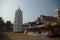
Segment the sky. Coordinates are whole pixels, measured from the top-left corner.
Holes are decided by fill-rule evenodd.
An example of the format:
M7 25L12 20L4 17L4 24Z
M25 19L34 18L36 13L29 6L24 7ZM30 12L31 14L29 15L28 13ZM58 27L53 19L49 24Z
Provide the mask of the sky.
M20 6L20 9L24 12L22 13L23 15L23 23L31 22L36 20L38 16L39 17L41 15L53 16L54 14L54 10L56 9L60 9L60 0L0 0L0 17L2 17L3 18L5 22L10 20L13 24L14 22L15 12Z

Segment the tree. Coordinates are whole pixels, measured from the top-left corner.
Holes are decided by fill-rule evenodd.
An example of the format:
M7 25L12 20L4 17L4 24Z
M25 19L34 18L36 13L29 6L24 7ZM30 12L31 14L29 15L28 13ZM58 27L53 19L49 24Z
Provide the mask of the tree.
M4 19L3 21L2 17L0 17L0 31L3 31L4 29Z
M50 31L51 29L51 33L54 34L55 34L55 32L54 28L51 24L50 22L48 29L49 28Z
M7 21L5 25L6 25L6 31L11 31L11 27L12 25L11 21Z

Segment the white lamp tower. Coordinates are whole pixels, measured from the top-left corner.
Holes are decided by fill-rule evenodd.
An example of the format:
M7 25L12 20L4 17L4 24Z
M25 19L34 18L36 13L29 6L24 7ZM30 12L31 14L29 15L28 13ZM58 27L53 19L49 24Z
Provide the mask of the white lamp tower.
M18 8L15 13L15 17L14 22L13 32L22 32L23 31L22 22L23 24L22 17L22 12L20 8Z

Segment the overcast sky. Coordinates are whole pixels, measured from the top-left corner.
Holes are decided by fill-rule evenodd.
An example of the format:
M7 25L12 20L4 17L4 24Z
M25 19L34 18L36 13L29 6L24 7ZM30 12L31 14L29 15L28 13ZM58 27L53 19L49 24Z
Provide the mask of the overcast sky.
M20 8L23 12L23 23L26 23L30 21L35 21L38 16L42 15L46 15L53 16L54 11L55 9L59 9L60 7L60 0L0 0L0 17L4 17L3 18L5 22L8 20L10 20L13 24L14 20L15 12L20 6Z

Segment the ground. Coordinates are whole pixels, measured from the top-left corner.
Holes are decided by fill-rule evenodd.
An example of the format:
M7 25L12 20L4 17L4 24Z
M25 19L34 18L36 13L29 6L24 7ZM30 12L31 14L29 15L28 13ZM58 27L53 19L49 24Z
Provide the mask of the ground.
M0 32L0 40L60 40L60 38L51 38L38 36L34 35L36 36L28 35L24 35L23 33L19 33L9 32Z

